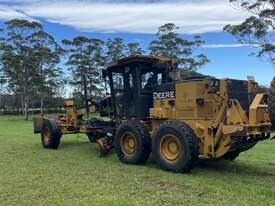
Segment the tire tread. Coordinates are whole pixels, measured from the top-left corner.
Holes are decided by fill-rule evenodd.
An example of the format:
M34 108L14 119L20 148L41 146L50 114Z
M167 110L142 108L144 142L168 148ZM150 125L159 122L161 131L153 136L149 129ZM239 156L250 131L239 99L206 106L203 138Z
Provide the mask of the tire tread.
M149 132L147 128L143 123L139 121L134 119L131 119L124 122L118 127L115 138L115 149L119 160L127 164L142 164L146 162L149 157L151 153L151 140ZM121 150L121 147L119 139L119 132L123 129L128 127L129 128L133 128L137 133L138 134L141 141L139 152L140 155L131 161L128 161L125 157L125 156Z
M171 171L176 172L189 172L194 168L197 163L198 159L198 149L197 138L193 130L190 126L183 122L171 120L170 120L163 122L154 134L154 135L153 139L158 138L158 130L160 130L164 128L171 128L181 132L183 137L187 138L188 146L190 153L187 155L189 156L187 161L185 165L184 166L177 169L172 170L166 166L167 165L160 163L163 161L157 161L162 169ZM157 150L156 152L156 145L153 145L153 153L156 160L160 157L158 157L159 155Z

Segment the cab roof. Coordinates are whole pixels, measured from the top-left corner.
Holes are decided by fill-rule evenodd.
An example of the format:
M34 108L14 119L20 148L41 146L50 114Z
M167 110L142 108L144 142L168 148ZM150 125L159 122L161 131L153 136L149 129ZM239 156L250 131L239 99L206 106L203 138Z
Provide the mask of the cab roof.
M119 60L108 65L107 64L107 69L110 70L115 69L119 67L133 63L168 63L173 65L176 64L176 60L172 58L168 57L160 56L151 56L137 55L133 55L135 56L130 56Z

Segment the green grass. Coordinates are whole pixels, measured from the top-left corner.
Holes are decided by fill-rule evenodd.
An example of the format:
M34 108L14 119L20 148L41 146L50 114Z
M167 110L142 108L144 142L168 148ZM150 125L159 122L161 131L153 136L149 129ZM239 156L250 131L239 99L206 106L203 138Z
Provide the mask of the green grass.
M126 165L118 161L114 152L103 158L98 157L98 149L96 144L90 144L84 135L64 136L58 150L46 150L41 147L39 135L32 134L32 122L27 122L15 117L0 117L0 205L120 205L196 205L275 205L275 141L264 141L251 150L244 153L234 162L218 161L203 161L189 174L178 174L162 171L151 159L144 166Z

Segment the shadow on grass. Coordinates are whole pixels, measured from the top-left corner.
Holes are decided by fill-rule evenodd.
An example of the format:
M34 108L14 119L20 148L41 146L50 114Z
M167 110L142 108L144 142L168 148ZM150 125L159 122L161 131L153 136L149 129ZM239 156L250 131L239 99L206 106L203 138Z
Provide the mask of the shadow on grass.
M238 161L232 162L224 160L212 160L200 159L199 161L192 171L187 174L196 175L201 175L205 176L205 174L209 174L209 172L218 177L219 176L231 176L242 177L244 176L264 178L274 178L275 180L275 170L258 165L249 164L242 161ZM145 166L149 167L151 169L160 169L158 165L155 162L152 157L150 157L147 162Z
M212 172L218 176L222 175L245 176L243 175L250 176L254 176L264 178L275 178L275 170L271 170L270 166L268 168L263 165L255 165L251 161L250 164L240 160L236 160L232 162L224 160L214 160L200 159L196 166L192 171L191 174L198 174L198 175L207 173ZM99 147L97 143L91 143L88 141L81 141L69 140L61 142L60 149L71 150L80 150L86 152L88 157L92 154L94 155L98 155L99 159ZM147 167L154 170L160 169L151 156L150 156L146 164L141 166ZM106 156L101 158L107 158L112 157L116 155L114 149L111 149ZM115 161L119 161L118 159Z
M83 146L91 145L92 143L81 141L65 141L61 143L60 144L60 148L67 149L78 148L82 147L84 148Z
M95 143L92 143L88 141L65 141L61 143L59 149L65 150L67 151L72 150L77 151L75 150L80 151L87 154L87 156L89 156L93 155L100 158L106 158L110 157L114 155L116 155L114 149L111 149L106 155L101 157L100 154L100 149L99 144Z
M223 160L200 160L198 163L195 169L195 171L197 167L198 170L217 172L221 175L221 171L224 174L230 174L242 176L242 175L246 175L264 177L275 177L275 170L274 172L267 168L263 166L256 165L250 164L240 161L232 161L234 162Z

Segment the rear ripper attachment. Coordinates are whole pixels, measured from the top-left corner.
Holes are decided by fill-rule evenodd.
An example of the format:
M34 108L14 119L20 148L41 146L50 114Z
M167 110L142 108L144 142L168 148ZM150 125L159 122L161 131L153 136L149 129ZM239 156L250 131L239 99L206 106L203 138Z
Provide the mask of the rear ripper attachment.
M185 80L179 80L180 74L175 60L166 57L132 56L120 60L108 66L102 73L103 78L108 82L111 95L99 102L95 102L87 97L88 93L85 78L83 78L85 103L84 108L76 108L74 99L66 99L64 105L67 114L61 116L53 117L42 117L34 119L34 133L41 133L41 141L45 148L58 149L62 135L81 133L86 134L91 142L97 142L100 148L100 156L106 155L110 149L114 148L118 158L122 162L128 164L145 164L151 153L155 161L162 169L175 172L190 172L196 165L198 158L235 160L241 152L251 149L259 142L270 138L271 132L271 127L275 122L275 78L272 83L268 94L261 90L256 82L229 79L203 78L193 78ZM89 113L100 114L100 119L89 119Z

